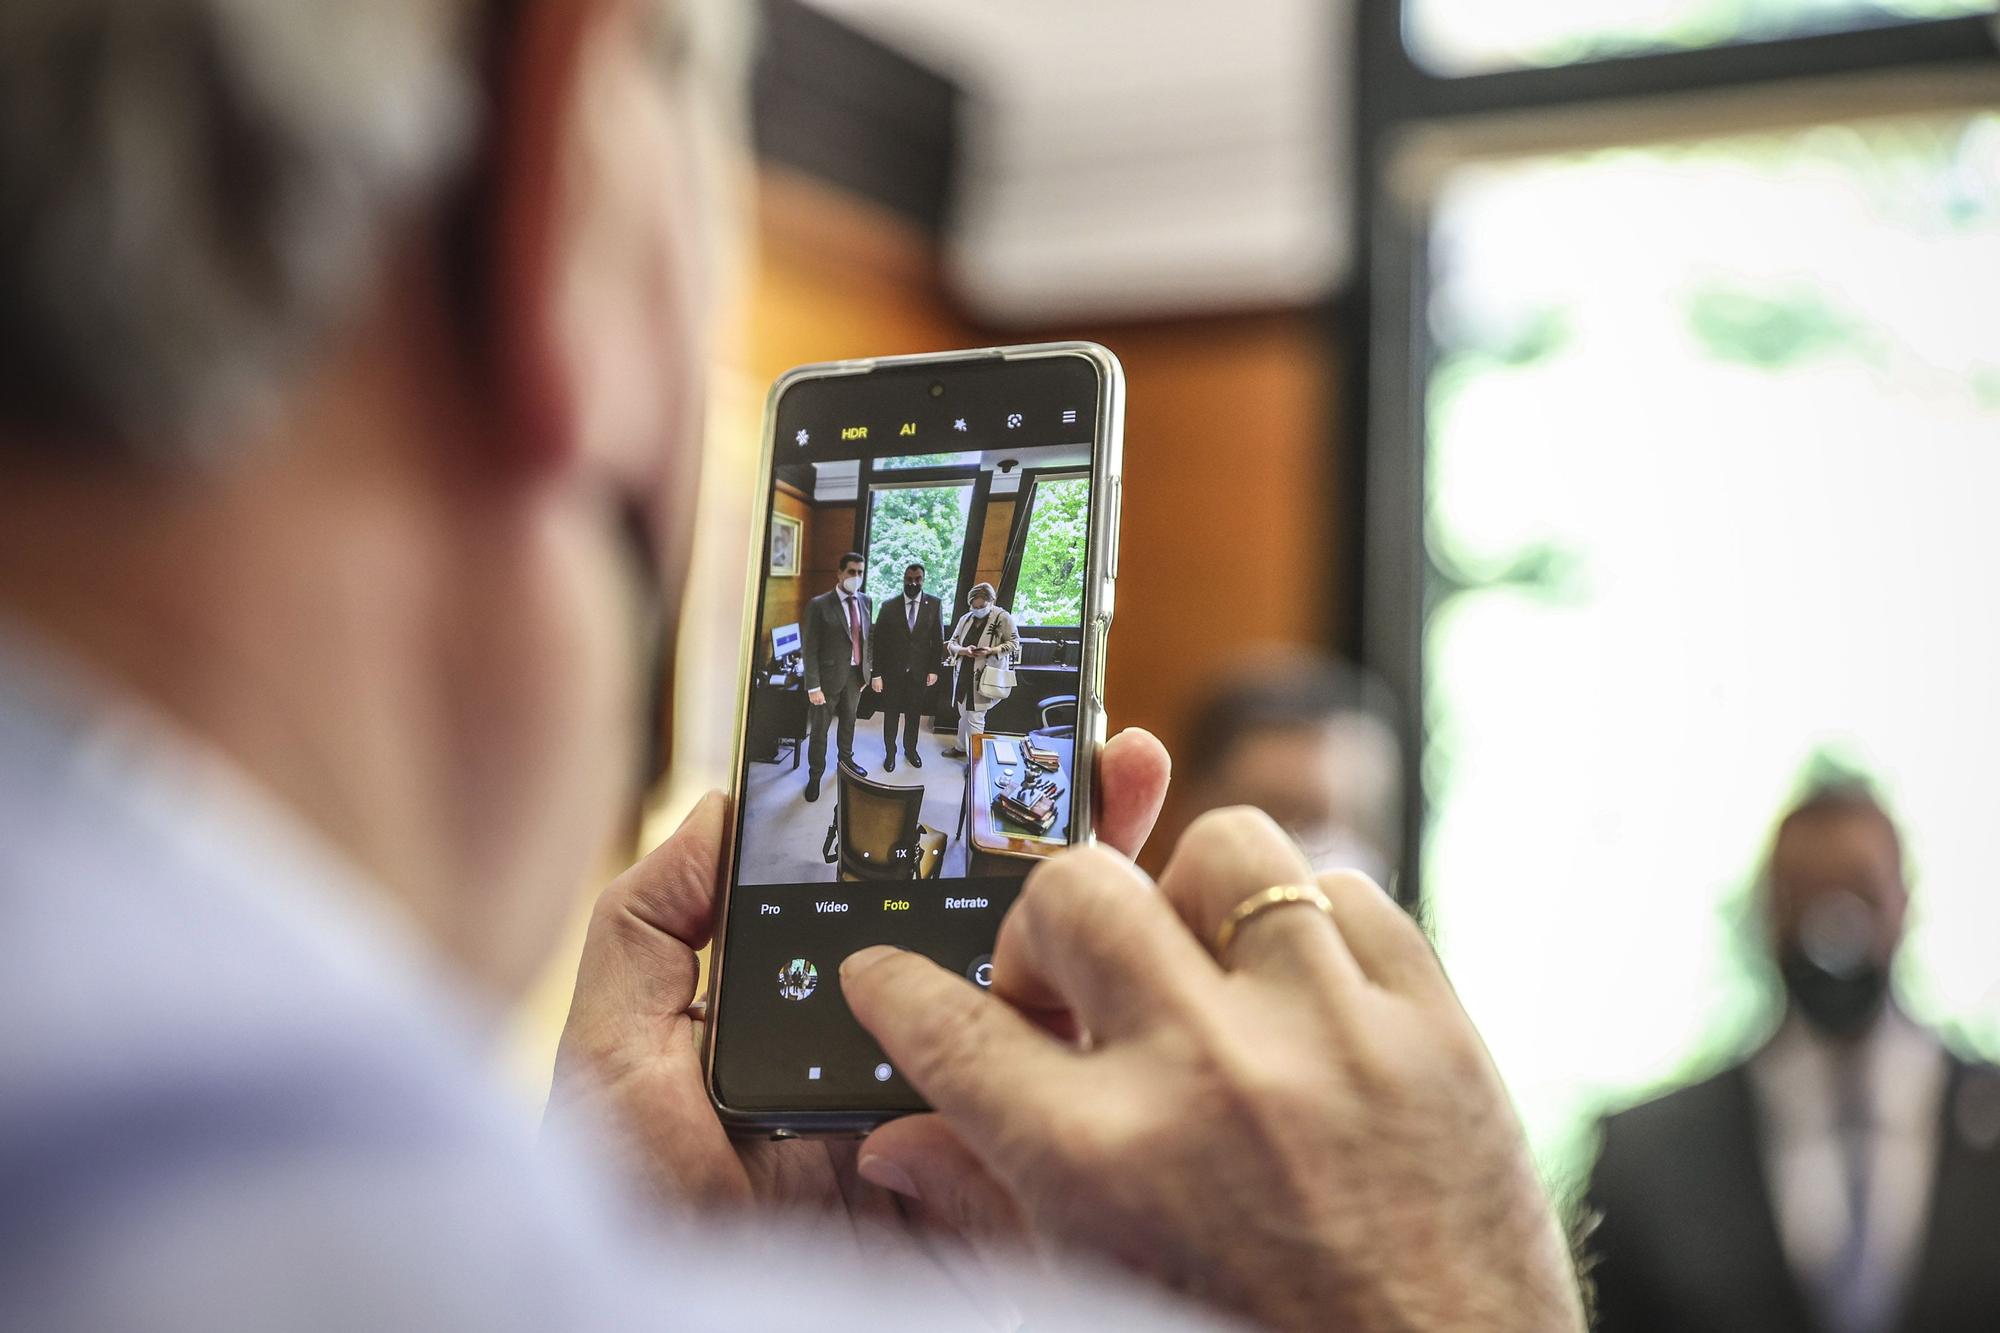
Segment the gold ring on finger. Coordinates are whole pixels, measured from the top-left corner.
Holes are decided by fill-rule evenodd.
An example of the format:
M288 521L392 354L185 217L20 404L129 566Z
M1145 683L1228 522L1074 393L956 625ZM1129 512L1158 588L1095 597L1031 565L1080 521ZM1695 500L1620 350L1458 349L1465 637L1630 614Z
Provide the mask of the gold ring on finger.
M1244 926L1263 913L1291 906L1312 906L1333 918L1335 911L1333 903L1315 884L1275 885L1250 896L1237 905L1223 921L1215 936L1215 952L1218 959L1226 965L1231 947Z

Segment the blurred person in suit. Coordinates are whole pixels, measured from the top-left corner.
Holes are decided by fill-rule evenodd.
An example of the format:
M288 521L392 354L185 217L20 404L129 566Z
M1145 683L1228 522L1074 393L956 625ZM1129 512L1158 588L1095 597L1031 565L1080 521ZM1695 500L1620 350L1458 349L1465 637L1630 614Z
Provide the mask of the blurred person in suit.
M1188 743L1181 755L1180 799L1186 819L1208 810L1244 805L1262 810L1293 835L1315 867L1358 870L1388 884L1399 866L1404 808L1401 750L1387 688L1359 669L1326 653L1291 649L1258 649L1209 688L1193 710Z
M1018 630L1009 611L997 605L997 592L990 583L980 582L968 594L968 611L960 618L944 648L946 660L954 666L953 696L959 715L956 745L945 752L947 757L963 759L969 756L970 736L984 731L986 714L992 706L1011 695L1011 667L1019 661L1021 649Z
M884 603L878 615L873 635L874 673L872 688L882 699L885 771L895 771L899 726L904 752L912 767L923 767L919 746L921 719L942 667L944 652L941 600L924 591L926 570L922 564L913 562L905 569L902 595Z
M829 725L837 720L838 760L866 773L853 756L853 741L862 691L873 673L873 605L861 588L865 558L852 550L839 559L835 587L809 601L801 627L807 698L812 708L805 797L809 802L818 800L825 766Z
M1956 1056L1897 1006L1889 984L1909 903L1900 833L1868 787L1844 782L1815 789L1783 817L1768 856L1757 903L1787 1004L1775 1035L1744 1064L1606 1120L1588 1200L1602 1221L1592 1246L1603 1333L1963 1333L2000 1328L2000 1074Z

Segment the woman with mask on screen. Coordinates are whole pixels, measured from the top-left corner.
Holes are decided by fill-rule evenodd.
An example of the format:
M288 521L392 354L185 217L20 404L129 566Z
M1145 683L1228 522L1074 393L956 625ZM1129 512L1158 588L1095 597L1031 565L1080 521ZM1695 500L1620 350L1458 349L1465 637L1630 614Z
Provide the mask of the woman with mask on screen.
M985 712L993 705L1008 697L1014 685L1014 665L1018 662L1021 649L1017 627L1010 613L997 605L997 594L992 585L981 581L969 591L969 611L959 621L945 647L947 663L955 666L953 697L959 713L956 747L946 752L949 758L967 758L971 734L984 731Z

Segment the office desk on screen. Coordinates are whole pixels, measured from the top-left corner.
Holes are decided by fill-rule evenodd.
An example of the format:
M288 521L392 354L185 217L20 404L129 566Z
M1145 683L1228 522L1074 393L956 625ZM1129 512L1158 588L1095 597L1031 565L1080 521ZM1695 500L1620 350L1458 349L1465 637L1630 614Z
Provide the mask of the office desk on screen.
M779 763L789 750L792 770L799 768L809 719L809 705L804 687L803 668L786 667L760 671L754 681L747 743L748 753L754 762Z
M966 834L970 876L1023 875L1030 867L1024 863L1053 856L1065 848L1070 821L1074 743L1069 739L1036 739L1037 747L1057 753L1061 761L1056 776L1063 790L1057 802L1057 820L1049 835L1035 835L1002 818L992 807L994 797L1003 790L1011 790L1023 774L1025 761L1018 758L1012 767L1001 765L988 742L1001 738L1013 742L1018 756L1027 736L980 733L971 737L966 806L962 814L961 829Z

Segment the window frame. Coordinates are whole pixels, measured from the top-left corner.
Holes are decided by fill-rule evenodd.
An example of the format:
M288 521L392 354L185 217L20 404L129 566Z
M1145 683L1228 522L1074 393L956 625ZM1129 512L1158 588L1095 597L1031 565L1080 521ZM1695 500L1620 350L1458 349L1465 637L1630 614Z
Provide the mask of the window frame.
M863 553L864 569L872 568L871 549L875 497L878 491L971 485L967 517L966 537L961 543L963 551L953 598L961 603L976 563L976 542L972 535L983 530L990 480L978 463L948 466L901 469L878 467L874 459L864 459L858 475L853 549Z
M2000 15L1872 24L1847 30L1460 76L1432 72L1418 63L1405 44L1404 0L1356 5L1353 39L1356 187L1350 224L1358 240L1355 278L1330 315L1338 345L1346 347L1347 445L1335 500L1347 531L1348 606L1359 609L1342 624L1341 643L1386 680L1399 703L1408 800L1398 896L1413 908L1423 899L1421 850L1428 817L1421 778L1425 753L1423 640L1433 583L1426 543L1426 394L1435 356L1426 321L1431 258L1427 216L1433 188L1454 168L1485 158L1534 156L1674 138L1695 138L1868 115L2000 106Z

